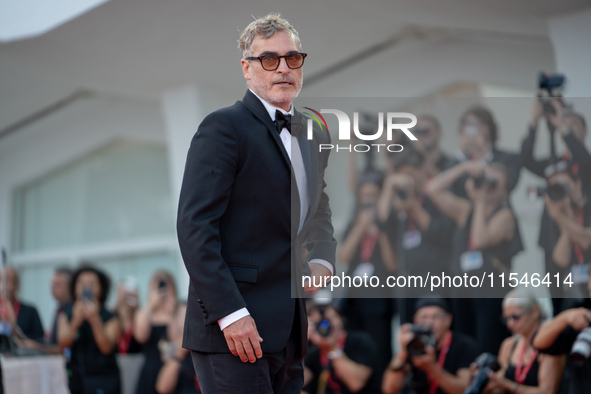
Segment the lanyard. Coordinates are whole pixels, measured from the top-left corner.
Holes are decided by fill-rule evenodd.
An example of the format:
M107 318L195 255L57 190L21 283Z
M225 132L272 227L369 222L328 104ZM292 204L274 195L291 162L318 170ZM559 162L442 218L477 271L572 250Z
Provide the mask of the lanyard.
M583 264L584 262L584 255L581 246L573 241L571 242L572 246L577 259L578 264ZM583 226L584 228L584 219L582 211L578 216L578 221L582 228Z
M527 375L533 364L536 358L537 354L537 350L533 350L528 365L522 370L525 352L528 344L524 344L521 350L519 358L519 362L516 367L514 376L516 383L523 384Z
M438 358L437 362L439 366L443 368L447 354L451 345L452 337L452 332L448 331L445 335L444 344ZM437 382L429 377L430 387L429 394L435 394L437 390L438 386Z
M368 235L368 234L363 235L361 242L361 247L360 254L361 262L369 262L375 250L378 239L380 235L380 232L376 232L378 233Z

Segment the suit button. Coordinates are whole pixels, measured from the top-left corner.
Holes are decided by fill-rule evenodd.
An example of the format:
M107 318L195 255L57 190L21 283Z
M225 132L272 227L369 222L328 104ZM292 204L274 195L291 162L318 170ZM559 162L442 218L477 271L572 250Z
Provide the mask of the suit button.
M203 305L203 303L201 299L197 299L197 300L199 304Z
M208 319L209 316L208 313L205 312L203 315L205 319Z

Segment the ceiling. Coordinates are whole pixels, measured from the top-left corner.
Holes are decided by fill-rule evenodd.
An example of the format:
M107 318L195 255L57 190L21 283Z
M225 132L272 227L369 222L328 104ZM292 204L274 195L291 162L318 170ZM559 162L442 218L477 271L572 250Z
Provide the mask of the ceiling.
M296 26L307 54L303 95L419 95L459 79L488 79L487 83L529 84L524 70L530 70L532 63L553 68L553 57L547 19L591 6L591 0L499 0L491 1L447 0L358 1L348 0L261 1L119 0L108 2L41 36L0 45L0 133L16 125L81 90L133 96L144 99L153 99L176 87L192 84L216 96L238 98L244 89L236 40L241 30L255 17L277 10ZM495 68L485 73L462 71L459 76L453 59L464 64L474 61L474 70L481 69L480 62L494 62ZM487 53L506 53L518 62L486 59Z

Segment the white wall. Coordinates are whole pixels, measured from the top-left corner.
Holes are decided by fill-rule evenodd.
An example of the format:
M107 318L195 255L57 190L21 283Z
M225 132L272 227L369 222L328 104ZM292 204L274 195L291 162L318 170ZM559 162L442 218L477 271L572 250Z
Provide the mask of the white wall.
M565 95L571 97L591 97L591 7L578 12L553 18L549 22L551 39L554 45L554 50L558 72L566 74L567 78L567 87Z

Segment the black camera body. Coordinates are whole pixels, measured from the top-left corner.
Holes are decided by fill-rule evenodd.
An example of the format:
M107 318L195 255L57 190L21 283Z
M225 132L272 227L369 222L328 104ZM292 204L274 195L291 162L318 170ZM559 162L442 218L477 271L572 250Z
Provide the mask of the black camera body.
M527 188L527 195L532 199L545 197L543 196L547 195L552 201L556 202L560 201L565 198L568 194L570 190L568 184L555 183L546 187L536 186L532 186Z
M473 182L476 189L481 189L483 186L487 188L487 190L494 190L497 186L497 180L488 178L483 174L481 174L473 178Z
M496 372L501 368L497 360L496 356L489 353L483 353L475 359L475 363L478 370L477 374L473 378L471 383L468 388L467 387L463 394L477 394L482 393L484 388L487 384L489 380L488 376L489 372Z
M544 72L540 72L538 80L538 88L543 91L547 91L552 96L552 92L558 89L563 89L565 81L565 76L562 74L548 74Z
M406 189L397 188L396 191L396 193L399 199L401 200L405 200L408 198L409 194Z
M411 325L411 331L414 335L410 342L407 345L407 350L410 357L424 355L426 352L426 347L429 346L435 347L436 343L436 339L433 337L431 327L426 325Z

